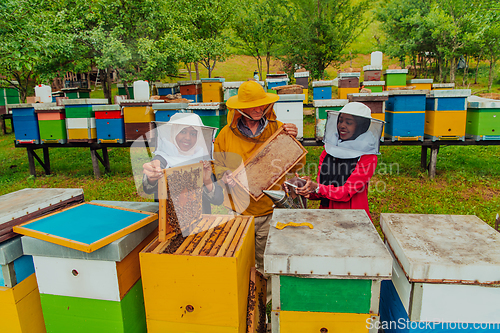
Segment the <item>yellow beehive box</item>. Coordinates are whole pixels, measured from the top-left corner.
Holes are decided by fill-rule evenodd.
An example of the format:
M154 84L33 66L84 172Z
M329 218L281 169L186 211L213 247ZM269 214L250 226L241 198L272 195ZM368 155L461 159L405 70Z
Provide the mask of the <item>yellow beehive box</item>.
M385 113L371 113L372 118L380 120L385 121ZM385 129L383 129L381 136L383 139L384 135Z
M280 320L280 332L294 333L315 332L340 332L363 333L368 333L369 331L368 327L369 323L378 321L378 316L369 314L343 313L306 312L292 311L273 311L272 316L279 316Z
M458 111L425 111L425 119L424 134L427 136L431 136L434 138L465 138L467 114L467 110L462 110Z
M308 89L303 89L303 94L305 95L304 104L308 104L309 103L308 100Z
M67 134L68 140L77 140L96 139L97 137L96 132L96 128L89 128L87 129L67 129Z
M202 84L202 97L203 103L218 102L224 102L222 83L225 80L222 78L206 78L201 80Z
M338 98L341 99L347 99L347 94L359 93L359 88L338 88Z
M155 120L154 112L152 106L129 106L123 108L124 119L124 123L148 123Z
M254 225L252 216L203 215L195 223L203 231L187 236L176 250L167 248L157 238L146 247L140 254L141 273L143 286L148 333L163 332L221 333L228 332L246 333L247 302L251 267L255 265ZM176 244L176 237L171 241Z
M0 323L2 332L17 333L39 333L46 332L41 306L39 292L35 274L33 274L18 284L11 288L4 287L0 287Z

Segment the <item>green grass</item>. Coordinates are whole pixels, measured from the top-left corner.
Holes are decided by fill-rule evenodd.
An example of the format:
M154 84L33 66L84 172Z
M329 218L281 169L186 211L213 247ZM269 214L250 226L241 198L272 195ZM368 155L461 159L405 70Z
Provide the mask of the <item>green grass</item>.
M377 169L371 181L369 193L369 205L374 222L378 226L380 213L457 214L476 215L492 226L496 213L500 211L500 146L441 146L437 162L437 177L433 180L429 179L425 170L420 167L420 147L405 146L395 147L382 146ZM51 160L52 175L44 175L42 168L37 164L37 177L29 175L27 156L25 148L14 148L14 134L0 135L0 195L29 187L58 187L83 188L86 201L100 200L150 201L137 194L132 175L129 148L109 148L111 170L98 180L94 178L89 149L79 148L49 148ZM316 178L318 161L323 147L308 147L307 164L301 174ZM304 124L305 137L313 137L314 129L314 116L306 116ZM308 208L317 208L319 201L310 202ZM218 208L214 212L224 212ZM101 165L101 173L105 171Z

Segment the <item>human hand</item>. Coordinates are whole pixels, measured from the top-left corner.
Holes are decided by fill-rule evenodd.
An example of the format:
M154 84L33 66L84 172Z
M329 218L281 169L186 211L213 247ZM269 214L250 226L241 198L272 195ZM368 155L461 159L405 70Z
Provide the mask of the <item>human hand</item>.
M298 134L298 129L296 125L291 123L286 123L282 125L286 133L291 136L295 138Z
M231 187L234 187L236 184L235 180L232 177L232 172L228 170L223 174L222 180L225 184Z
M301 178L305 180L306 180L306 184L303 187L297 188L297 192L298 194L306 197L307 198L308 198L310 193L314 192L319 185L311 180L311 178L307 176L305 176Z
M163 173L161 168L160 165L160 161L158 160L153 160L153 161L143 164L143 172L146 176L149 182L152 183L156 182L156 181L162 177L163 177Z
M213 187L212 180L211 176L212 174L212 169L211 162L209 161L200 161L203 165L203 182L209 192L212 190L212 185Z

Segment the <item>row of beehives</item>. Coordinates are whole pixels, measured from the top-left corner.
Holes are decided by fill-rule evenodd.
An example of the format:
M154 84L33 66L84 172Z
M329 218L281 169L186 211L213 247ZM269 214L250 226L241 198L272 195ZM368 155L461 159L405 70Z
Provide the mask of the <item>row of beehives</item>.
M421 140L428 138L434 141L439 140L462 140L469 138L476 140L500 140L500 101L472 96L469 89L451 89L449 90L395 90L377 93L360 93L348 94L346 99L314 100L314 105L316 109L316 140L323 140L324 131L328 110L339 110L350 101L365 103L371 109L373 118L385 121L383 138L394 141L403 140Z
M0 243L1 258L11 258L2 263L3 276L18 276L17 284L0 288L1 324L8 332L168 332L261 332L262 325L250 325L247 314L253 297L259 298L260 307L266 303L265 288L252 289L251 267L254 262L254 231L251 217L203 216L197 225L200 232L186 237L171 251L158 250L157 223L148 211L157 211L155 203L106 202L110 207L101 203L75 205L69 209L27 224L15 230L29 235ZM500 244L500 234L475 216L396 214L381 214L381 224L385 245L365 212L361 210L294 210L280 209L275 211L273 223L308 222L313 228L288 226L281 230L271 227L264 260L265 270L272 285L272 332L377 332L380 326L387 332L498 332L500 258L497 249ZM147 216L149 220L134 231L119 234L113 241L97 245L113 235L113 230L87 230L90 218L111 227L119 222L108 218L130 219L132 214L140 214L132 222ZM22 265L10 260L16 256L30 263L28 273L23 273ZM97 234L92 241L84 237ZM64 218L72 218L72 223L65 223ZM40 191L56 189L33 189Z

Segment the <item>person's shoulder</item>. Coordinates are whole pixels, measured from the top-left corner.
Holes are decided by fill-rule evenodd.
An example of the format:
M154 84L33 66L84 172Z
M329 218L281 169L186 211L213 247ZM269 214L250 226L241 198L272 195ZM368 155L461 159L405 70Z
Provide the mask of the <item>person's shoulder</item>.
M379 157L375 154L366 154L361 156L359 161L362 163L370 163L377 162L378 158Z

